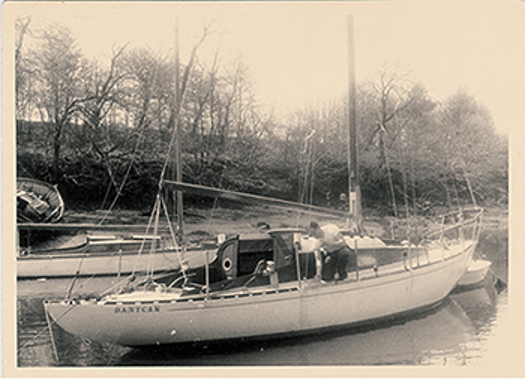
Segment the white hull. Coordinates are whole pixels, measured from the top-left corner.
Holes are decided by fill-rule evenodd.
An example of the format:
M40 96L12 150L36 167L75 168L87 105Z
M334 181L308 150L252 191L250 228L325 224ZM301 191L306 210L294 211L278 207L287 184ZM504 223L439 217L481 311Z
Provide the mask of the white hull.
M233 339L292 334L361 323L400 314L435 304L444 299L455 286L468 267L476 242L467 240L463 244L451 245L446 249L437 247L429 250L426 256L420 258L419 263L413 258L410 265L399 262L380 267L377 275L371 270L362 272L358 280L353 276L338 284L330 283L324 284L314 280L293 281L277 285L232 290L204 295L182 296L180 290L139 291L126 294L111 295L100 301L60 302L48 302L45 307L54 320L68 332L97 341L133 346Z
M157 251L152 255L146 252L139 256L136 251L121 253L117 252L103 253L86 253L35 255L18 256L17 261L17 275L18 279L29 278L79 277L122 275L127 275L133 272L144 272L148 269L154 272L179 269L181 257L185 260L189 267L196 267L204 264L207 253L211 260L214 256L215 250L196 249L178 253L174 250Z

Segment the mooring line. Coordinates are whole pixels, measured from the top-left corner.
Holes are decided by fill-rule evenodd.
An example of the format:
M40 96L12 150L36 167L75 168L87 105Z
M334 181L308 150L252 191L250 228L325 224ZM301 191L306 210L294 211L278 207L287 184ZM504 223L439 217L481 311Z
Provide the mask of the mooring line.
M34 336L26 342L18 349L17 354L19 354L28 346L36 341L46 330L50 331L52 343L55 356L58 363L58 354L52 333L52 323L48 316L48 312L45 306L45 301L43 301L44 309L48 326L40 331ZM69 309L65 310L58 319L60 319L72 310L75 305L71 305Z
M51 323L48 311L47 310L45 307L45 302L43 302L44 306L44 309L47 323L50 334L50 337L54 353L56 362L59 363L59 358L58 353L55 342Z

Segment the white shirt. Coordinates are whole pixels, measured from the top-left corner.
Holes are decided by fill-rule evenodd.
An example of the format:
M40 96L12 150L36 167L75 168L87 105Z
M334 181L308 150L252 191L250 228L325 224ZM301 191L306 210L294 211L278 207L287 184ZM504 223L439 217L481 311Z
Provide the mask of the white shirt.
M324 233L324 237L321 241L320 245L328 252L333 252L340 249L347 245L340 230L336 225L332 224L328 224L321 227Z

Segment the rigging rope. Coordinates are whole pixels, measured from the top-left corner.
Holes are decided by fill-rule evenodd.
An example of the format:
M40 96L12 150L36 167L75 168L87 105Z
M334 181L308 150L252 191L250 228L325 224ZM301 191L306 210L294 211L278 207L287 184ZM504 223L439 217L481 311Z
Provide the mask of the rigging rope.
M138 151L140 143L143 136L144 128L140 133L136 143L133 155L124 177L119 188L118 187L117 193L115 197L107 211L99 223L100 226L107 218L111 212L115 205L123 190L125 184L129 176L134 163L135 157ZM104 206L105 199L103 203ZM108 191L109 193L109 188Z
M170 222L168 210L165 200L162 197L161 200L164 212L166 217L168 221L168 226L170 230L170 232L174 245L175 250L179 260L181 267L181 271L185 280L187 279L187 274L186 276L184 261L185 261L181 255L178 247L177 244L176 236L172 226Z
M58 362L58 354L56 349L52 332L52 326L53 322L48 319L48 312L45 306L46 301L43 301L45 314L46 314L46 318L47 326L37 333L30 339L18 348L17 354L19 354L28 346L34 343L46 330L50 330L50 334L52 341L56 358ZM59 321L62 318L73 309L77 305L71 304L56 320L52 320L55 322Z
M212 223L212 219L215 211L217 207L218 198L216 197L214 200L213 204L207 224L205 227L205 231L208 232ZM221 174L221 176L218 183L219 188L222 188L222 184L224 177L224 170Z
M155 208L154 206L154 210L153 210L149 221L146 229L145 236L142 240L140 250L139 248L137 259L134 265L133 271L129 277L129 279L133 278L136 272L139 263L140 257L143 251L147 237L146 237L150 229L153 220Z
M161 207L161 195L160 191L157 195L157 197L154 209L155 213L155 217L154 230L153 234L154 236L152 245L150 247L150 251L148 260L147 275L148 280L153 274L153 267L154 255L156 251L157 237L158 231L159 219Z
M164 177L170 161L170 156L178 134L180 119L180 115L186 92L187 84L192 66L199 46L204 40L206 36L206 32L205 34L193 49L189 59L189 62L185 69L182 85L180 89L180 96L173 114L174 127L167 151L164 163L160 174L155 206L152 212L149 225L153 219L154 213L156 216L156 220L154 229L156 233L157 231L159 214L162 195L163 183ZM151 271L152 261L150 257L148 268L148 272ZM169 222L170 230L172 231L171 225ZM170 222L169 215L166 216ZM180 68L176 68L177 72ZM151 250L149 254L153 254ZM177 94L179 89L176 89ZM176 87L180 85L177 83Z

